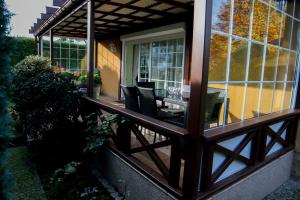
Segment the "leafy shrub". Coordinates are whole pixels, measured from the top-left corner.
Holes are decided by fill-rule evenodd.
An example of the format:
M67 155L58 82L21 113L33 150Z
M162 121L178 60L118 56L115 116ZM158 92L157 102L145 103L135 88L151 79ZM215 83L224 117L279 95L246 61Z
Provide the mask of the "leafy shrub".
M101 123L102 124L98 125L97 120L97 114L93 113L87 117L87 127L85 131L86 133L86 146L84 149L84 153L98 153L101 149L101 148L105 143L107 141L112 137L112 130L111 126L115 125L116 127L118 124L118 115L113 115L109 114L101 116Z
M58 73L52 71L47 58L43 58L36 56L29 56L23 61L15 66L13 70L12 99L14 103L14 108L15 118L22 126L22 130L30 144L36 145L33 153L46 154L53 157L54 160L58 160L56 156L61 156L63 160L63 155L67 153L71 155L80 141L80 132L78 129L78 113L77 109L78 105L78 95L76 91L76 87L71 79Z

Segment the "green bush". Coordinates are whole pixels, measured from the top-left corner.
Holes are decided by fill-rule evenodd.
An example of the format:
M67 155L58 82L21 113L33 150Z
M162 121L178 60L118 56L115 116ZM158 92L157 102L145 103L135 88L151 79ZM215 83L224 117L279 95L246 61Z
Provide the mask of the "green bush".
M29 141L37 141L43 139L44 136L50 133L59 132L62 128L69 124L74 124L78 117L77 108L77 101L78 95L75 93L76 87L70 79L58 73L52 72L48 59L35 56L28 56L25 60L15 66L13 70L12 99L14 102L14 110L16 114L17 120L19 120L22 125L22 129Z
M7 36L9 31L9 27L8 26L11 14L7 9L4 0L0 0L0 200L6 200L13 199L12 195L10 191L11 187L10 183L12 182L11 178L6 167L7 156L7 150L9 142L12 136L11 122L10 117L8 110L8 104L7 91L9 87L9 73L11 57L13 46L11 39Z

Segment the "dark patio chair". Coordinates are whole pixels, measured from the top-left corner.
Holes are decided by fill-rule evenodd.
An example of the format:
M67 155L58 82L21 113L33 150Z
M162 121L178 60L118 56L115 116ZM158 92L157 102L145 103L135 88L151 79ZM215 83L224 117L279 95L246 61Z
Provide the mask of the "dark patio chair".
M155 82L137 82L137 87L148 88L156 89L155 88Z
M140 112L138 96L138 92L136 87L134 85L133 87L125 86L121 85L122 90L125 97L125 108L136 112Z
M164 111L160 109L158 109L156 102L155 93L153 88L148 88L138 87L138 89L140 100L140 112L145 115L162 120L164 120L172 118L176 118L183 115L180 113L173 113L165 111L168 109L164 109Z
M221 110L221 105L223 104L219 104L218 99L220 92L216 92L212 93L207 93L206 99L206 103L205 120L205 128L209 128L211 123L214 122L215 118L218 118L220 110Z

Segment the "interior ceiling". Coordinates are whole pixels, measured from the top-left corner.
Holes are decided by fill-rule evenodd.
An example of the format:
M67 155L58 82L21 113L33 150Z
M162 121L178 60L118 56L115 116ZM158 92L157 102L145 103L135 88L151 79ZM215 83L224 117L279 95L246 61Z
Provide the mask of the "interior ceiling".
M150 27L166 21L170 23L177 22L179 18L187 15L193 11L194 0L96 0L94 12L95 14L95 36L101 36L116 33L126 33L142 27L142 26ZM54 36L77 37L86 37L87 33L87 6L86 4L59 23L53 30Z

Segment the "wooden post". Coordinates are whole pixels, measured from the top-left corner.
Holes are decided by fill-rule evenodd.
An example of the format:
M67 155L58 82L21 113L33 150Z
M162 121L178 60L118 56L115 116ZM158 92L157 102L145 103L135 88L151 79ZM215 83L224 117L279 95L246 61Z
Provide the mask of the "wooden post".
M51 28L49 31L50 43L49 55L51 66L53 63L53 31Z
M212 2L209 0L204 1L194 1L194 13L193 40L191 56L191 92L189 112L189 118L188 129L190 133L190 140L187 141L186 148L184 176L183 183L183 194L185 199L191 199L195 198L199 191L199 186L200 170L202 151L203 145L200 140L200 135L204 133L204 125L205 101L207 92L208 70L210 38L211 30L211 22Z
M180 172L181 166L182 150L181 146L182 148L181 140L180 140L176 138L174 139L172 139L171 154L170 160L169 175L168 182L171 186L175 188L179 188Z
M93 78L95 63L94 59L95 55L94 56L95 50L95 45L94 26L94 8L95 4L94 0L89 0L87 6L88 13L87 16L87 57L88 77L88 88L87 95L92 98L93 98L93 88L94 82Z
M42 37L40 35L37 39L37 43L38 55L41 56L42 54L42 50L41 52L42 47L42 43L41 45L42 41Z
M40 43L39 41L40 47L40 56L44 56L43 49L43 36L40 36Z

